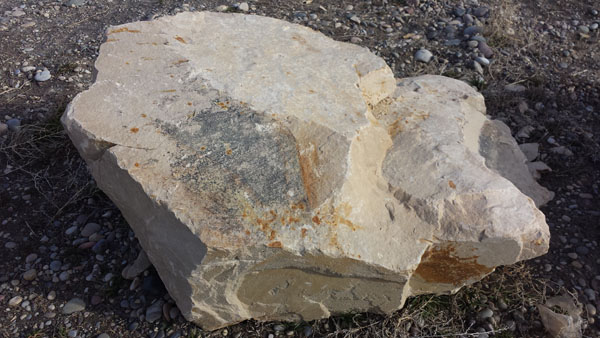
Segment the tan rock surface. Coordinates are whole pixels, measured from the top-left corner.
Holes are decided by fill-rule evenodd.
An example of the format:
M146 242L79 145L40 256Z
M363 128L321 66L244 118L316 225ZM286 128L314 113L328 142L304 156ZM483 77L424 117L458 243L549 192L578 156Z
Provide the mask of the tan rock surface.
M205 13L185 13L149 22L138 22L109 28L96 65L98 72L95 84L72 101L62 119L69 135L88 164L99 186L120 208L184 316L211 330L247 319L311 319L352 311L391 312L401 307L408 295L449 292L480 279L498 266L541 255L548 249L549 233L543 214L534 205L544 201L544 190L529 175L522 154L503 126L486 118L483 97L465 83L433 75L396 81L386 62L361 47L332 40L307 28L263 16ZM503 159L515 161L508 167Z

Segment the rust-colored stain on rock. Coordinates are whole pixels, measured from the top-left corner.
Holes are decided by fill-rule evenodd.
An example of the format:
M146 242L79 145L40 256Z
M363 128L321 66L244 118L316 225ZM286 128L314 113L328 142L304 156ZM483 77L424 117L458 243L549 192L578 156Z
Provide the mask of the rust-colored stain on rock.
M393 138L403 130L403 127L401 123L402 119L403 118L399 118L397 119L389 125L388 130L388 134Z
M315 217L314 215L312 219L313 223L314 223L318 225L320 225L321 222L318 216L316 214Z
M423 256L421 262L415 272L419 276L429 283L439 283L457 285L457 286L471 279L478 279L494 269L477 263L477 256L462 258L457 256L455 247L451 244L446 245L431 247Z
M276 242L272 242L268 244L268 247L278 248L282 248L282 243L279 241L274 241Z
M140 30L130 29L126 27L122 27L122 28L111 30L107 35L113 34L116 33L128 32L129 33L140 33Z
M133 133L135 133L139 132L139 128L135 127L134 127L129 130Z
M456 189L456 187L455 183L451 180L450 179L448 183L450 188L455 189Z
M313 208L317 206L318 196L319 178L317 172L317 168L319 164L318 152L317 147L314 143L310 142L309 145L305 151L298 150L301 175L306 194L310 207Z
M189 60L187 59L182 59L178 60L172 63L175 65L179 65L180 64L189 62Z
M180 42L185 44L187 43L182 37L178 36L176 36L175 39Z

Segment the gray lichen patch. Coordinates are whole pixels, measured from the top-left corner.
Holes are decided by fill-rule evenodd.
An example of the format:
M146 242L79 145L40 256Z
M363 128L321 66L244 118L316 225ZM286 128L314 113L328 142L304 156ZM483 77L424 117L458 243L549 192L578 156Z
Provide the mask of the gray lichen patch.
M155 123L161 132L174 140L177 144L179 151L171 154L170 164L173 176L178 180L185 182L186 187L212 200L214 207L223 208L222 213L229 215L235 214L242 215L244 206L239 203L245 200L248 205L258 205L265 208L278 209L287 208L291 205L306 204L306 196L303 189L302 178L299 174L300 168L294 136L280 123L260 113L256 112L244 104L225 97L213 101L210 107L194 113L184 127L156 119Z

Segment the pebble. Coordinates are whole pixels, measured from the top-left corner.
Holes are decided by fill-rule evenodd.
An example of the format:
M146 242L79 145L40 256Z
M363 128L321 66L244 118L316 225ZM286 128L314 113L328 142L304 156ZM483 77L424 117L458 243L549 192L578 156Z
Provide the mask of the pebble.
M476 57L475 60L476 61L480 64L484 66L488 66L490 63L490 62L487 58L483 57Z
M103 239L99 241L92 247L92 251L95 253L99 253L103 252L107 244L107 240Z
M491 58L493 55L494 54L492 49L484 42L479 42L478 48L481 53L487 58Z
M350 21L352 21L358 24L362 23L361 22L360 18L358 16L354 15L350 17Z
M23 279L27 280L28 281L34 280L37 277L37 273L36 269L29 269L31 270L27 270L23 275Z
M82 6L86 4L87 0L69 0L66 5L70 7L77 7Z
M169 314L170 319L173 320L177 319L180 313L179 309L175 306L170 309Z
M597 312L596 308L593 304L589 303L585 305L586 309L586 310L589 316L595 316Z
M84 228L81 230L80 235L84 237L88 237L99 231L101 228L101 226L99 224L95 223L87 223Z
M37 254L33 253L31 254L30 254L26 257L25 262L29 264L30 264L36 261L38 257Z
M24 299L20 296L15 296L9 300L8 305L11 306L15 307L20 305L23 300Z
M96 295L93 295L91 298L91 303L92 305L96 305L100 304L103 300L100 296Z
M140 324L136 321L135 321L131 323L130 323L127 328L128 330L132 331L136 330L139 325Z
M76 330L70 330L68 333L68 337L71 338L76 338L78 333L78 331Z
M5 248L9 249L13 249L17 247L17 244L14 242L8 242L5 244Z
M28 72L33 71L37 68L33 66L25 66L21 68L22 73L23 72Z
M62 281L67 281L69 279L70 275L71 274L67 271L64 271L59 274L59 280Z
M8 130L8 125L4 123L0 123L0 136L4 135Z
M475 61L473 61L473 69L480 74L483 74L484 72L482 67L480 63Z
M220 12L224 12L228 10L230 8L226 5L221 5L217 7L216 6L216 11Z
M493 311L489 308L487 308L479 312L478 317L481 319L485 319L489 318L493 316Z
M415 54L415 58L417 61L426 63L430 62L433 56L431 52L429 50L425 49L420 49L422 50L418 50Z
M99 334L96 338L110 338L110 337L109 335L105 333L103 333Z
M39 82L43 82L49 80L51 77L50 71L46 69L44 69L44 70L38 73L34 76L34 79Z
M466 25L470 26L471 25L474 23L474 18L469 14L465 14L463 17L463 19Z
M499 300L497 304L497 305L500 310L504 310L508 309L508 306L504 300Z
M65 232L66 235L71 235L75 233L77 231L78 227L76 226L72 226L68 228Z
M589 27L588 27L584 25L580 25L579 27L578 25L578 29L581 33L588 34L590 30Z
M249 6L247 2L244 2L240 3L238 7L239 9L240 10L244 12L248 12L249 10Z
M156 302L151 305L151 306L147 308L146 313L146 320L151 323L161 318L162 314L162 305L163 305L162 301L156 301Z
M505 90L509 92L516 93L524 92L526 89L526 87L522 85L518 84L509 84L504 87Z
M580 246L576 248L577 255L578 254L584 256L588 254L589 253L589 249L587 247L583 246Z
M51 270L55 271L59 271L62 265L61 261L55 260L51 262L49 266Z
M463 32L463 34L470 37L477 34L481 33L483 31L482 27L478 26L469 26L471 27L467 27Z
M590 25L590 30L593 30L594 31L598 29L599 25L598 23L594 23Z
M474 35L476 36L471 37L471 40L477 41L479 43L487 43L487 41L484 36L478 35Z
M470 48L474 48L478 47L479 42L475 40L471 40L467 42L468 47Z
M584 293L586 297L587 297L589 301L595 301L596 299L595 291L589 288L588 288L584 290Z
M15 132L19 130L21 126L21 120L16 118L14 118L6 121L7 126L10 131Z
M52 300L56 299L56 292L54 291L50 291L47 296L46 298L51 301L54 301Z
M478 7L473 10L473 14L478 17L482 17L487 15L489 11L489 8L487 7Z
M78 298L72 298L72 299L68 301L65 305L62 310L63 314L71 314L77 312L83 311L85 308L85 303L82 299Z

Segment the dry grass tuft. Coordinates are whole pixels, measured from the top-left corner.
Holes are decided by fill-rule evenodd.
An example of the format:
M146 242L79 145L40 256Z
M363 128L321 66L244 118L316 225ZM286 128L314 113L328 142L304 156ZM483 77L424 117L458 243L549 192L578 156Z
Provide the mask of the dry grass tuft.
M0 164L6 164L1 166L7 168L4 172L0 172L0 176L14 175L19 179L27 178L34 183L34 187L38 194L43 198L45 206L52 206L44 210L49 224L69 206L96 193L97 189L91 179L85 164L71 143L60 122L60 117L64 109L64 105L55 111L57 112L44 122L22 126L19 131L9 133L8 138L0 142ZM66 198L56 198L61 196Z

